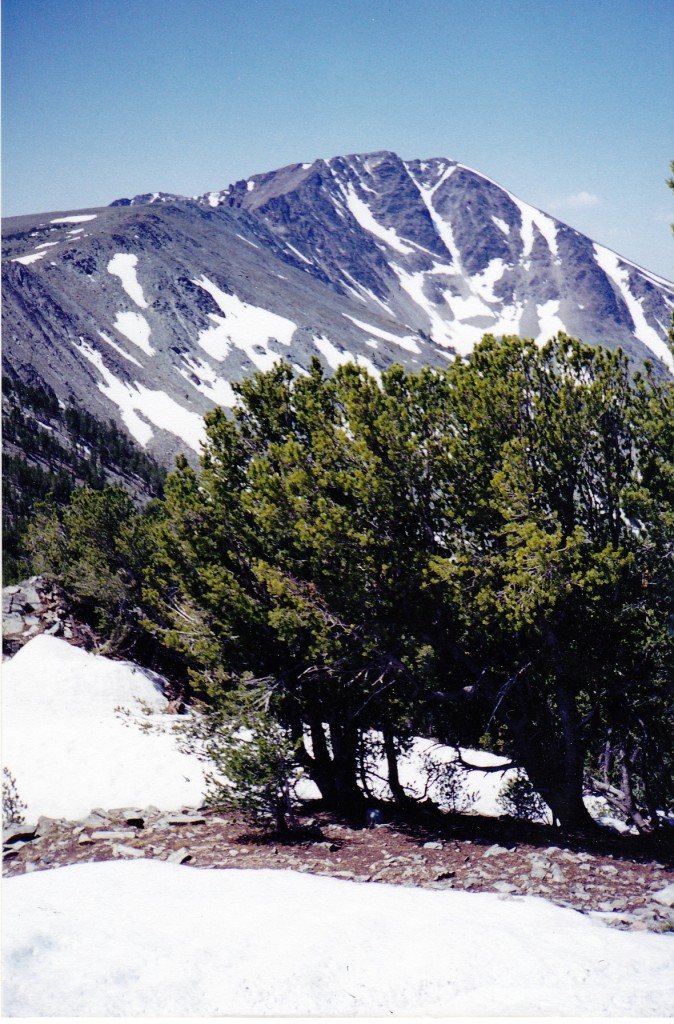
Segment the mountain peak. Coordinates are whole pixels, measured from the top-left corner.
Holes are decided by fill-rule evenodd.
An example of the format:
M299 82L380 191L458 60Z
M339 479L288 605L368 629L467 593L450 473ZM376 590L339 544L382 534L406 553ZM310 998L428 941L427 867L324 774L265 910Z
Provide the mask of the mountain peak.
M196 455L203 432L202 414L214 404L233 405L232 383L285 359L303 373L317 353L330 369L350 360L376 374L398 361L413 369L426 365L441 367L456 356L467 354L484 334L517 334L543 341L562 330L587 342L623 348L636 366L648 358L665 373L674 369L665 334L674 301L674 287L515 196L492 180L448 157L406 160L386 149L287 165L193 198L155 191L119 201L107 208L8 221L5 232L3 360L10 376L43 382L64 402L73 398L105 422L111 416L163 462L185 445Z

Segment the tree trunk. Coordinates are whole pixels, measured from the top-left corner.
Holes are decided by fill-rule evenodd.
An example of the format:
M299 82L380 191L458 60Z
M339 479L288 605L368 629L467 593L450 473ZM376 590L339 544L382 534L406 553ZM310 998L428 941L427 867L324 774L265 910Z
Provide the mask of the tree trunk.
M310 728L313 751L313 762L310 769L312 779L318 787L324 800L329 804L333 805L338 801L333 769L333 764L327 744L324 728L319 715L314 715L310 721Z
M357 756L358 735L355 726L350 722L343 723L331 720L329 724L333 754L332 761L332 768L336 805L342 810L351 810L360 807L364 801L364 795L357 782L358 765Z
M400 782L397 761L397 753L395 741L392 733L385 728L383 732L384 749L387 762L388 772L388 780L392 795L395 801L399 803L405 803L409 799Z
M565 831L586 833L596 830L597 826L587 810L583 801L583 773L584 749L580 740L579 723L575 722L575 704L572 713L568 703L574 704L572 696L565 692L561 697L560 717L563 723L561 733L553 731L552 721L544 728L540 722L534 727L524 704L519 711L512 707L505 716L505 720L514 737L519 758L532 785L549 806L554 817Z

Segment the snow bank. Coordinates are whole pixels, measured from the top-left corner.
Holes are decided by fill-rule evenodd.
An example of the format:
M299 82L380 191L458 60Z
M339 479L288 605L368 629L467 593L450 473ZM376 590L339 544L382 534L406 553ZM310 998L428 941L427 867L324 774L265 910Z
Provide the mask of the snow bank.
M457 761L458 753L456 749L425 738L415 737L407 751L400 756L398 766L400 782L409 796L418 799L430 798L443 809L489 816L500 816L505 810L498 802L498 796L504 785L517 776L516 769L510 768L508 759L486 751L461 748L461 754L465 762L474 767L473 771L460 772L454 782L453 799L449 799L442 784L444 766L450 766ZM372 792L379 798L392 799L387 780L386 761L383 756L370 761L372 777L369 783ZM373 732L370 737L381 744L381 735Z
M76 223L81 223L91 221L97 218L97 214L80 214L78 215L73 215L60 218L55 218L50 221L51 224Z
M12 259L12 262L18 262L23 265L28 265L41 259L46 255L46 252L42 251L31 254L25 256L19 257Z
M148 304L137 276L136 268L138 263L138 258L135 254L118 253L108 262L107 269L110 274L119 277L125 291L134 302L141 308L147 308Z
M10 1016L69 1016L392 1015L668 1015L674 1002L671 938L647 933L613 932L581 915L532 898L504 899L498 895L432 891L378 884L368 885L283 871L203 870L151 861L86 864L14 877L6 881L4 903L4 1012Z
M149 341L151 329L149 324L141 314L129 311L117 312L114 325L115 329L135 345L148 355L152 356L155 352Z
M148 422L177 436L199 454L205 437L204 420L200 415L182 406L163 391L149 389L138 381L131 384L116 377L107 367L100 352L80 339L80 343L76 346L84 357L96 367L103 379L98 385L99 390L119 408L123 421L132 435L143 447L154 437L154 431ZM107 336L103 335L104 340L112 344ZM133 362L138 362L127 355L124 355Z
M126 662L114 661L85 652L57 638L41 635L31 640L3 668L2 699L3 762L15 776L19 796L27 806L26 820L34 820L40 815L78 819L87 815L93 807L155 806L167 810L203 802L204 783L202 766L196 757L181 753L170 730L175 719L162 714L167 704L156 675ZM139 723L157 726L161 732L141 731ZM116 707L126 708L127 716L116 715ZM140 702L151 712L144 715Z
M244 351L253 365L264 372L270 369L280 360L280 356L269 349L268 343L271 338L288 346L297 327L295 322L263 308L255 306L240 299L235 295L224 292L202 274L202 278L193 282L212 297L224 315L208 314L214 325L199 332L198 343L214 360L223 361L230 352L232 345Z

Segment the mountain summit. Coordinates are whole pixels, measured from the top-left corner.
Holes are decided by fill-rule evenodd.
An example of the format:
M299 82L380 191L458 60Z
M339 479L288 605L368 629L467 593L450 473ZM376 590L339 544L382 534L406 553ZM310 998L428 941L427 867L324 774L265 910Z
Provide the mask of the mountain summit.
M674 362L664 340L674 304L674 286L523 201L479 173L447 158L406 161L387 151L291 165L194 198L152 192L93 210L12 218L4 224L5 262L3 276L5 373L28 383L45 383L64 401L74 399L102 419L114 418L145 447L166 462L178 449L199 450L203 412L214 404L233 405L232 382L283 359L304 371L315 354L332 368L349 359L376 373L397 361L409 366L444 365L458 354L467 354L484 333L524 335L542 341L562 330L587 342L622 348L637 365L648 358L673 372Z

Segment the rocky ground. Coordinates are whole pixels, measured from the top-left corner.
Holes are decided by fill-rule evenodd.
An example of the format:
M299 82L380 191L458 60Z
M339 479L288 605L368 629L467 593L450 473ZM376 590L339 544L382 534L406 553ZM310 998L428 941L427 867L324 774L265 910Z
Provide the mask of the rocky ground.
M4 830L4 875L9 876L87 861L146 857L202 868L275 868L329 875L365 884L386 883L427 888L498 892L505 900L525 895L540 896L561 906L570 907L622 929L674 931L674 863L666 854L657 859L627 838L607 838L592 845L566 842L550 828L464 816L426 823L387 822L372 828L360 827L320 810L300 821L301 831L291 842L254 828L236 815L183 808L180 813L168 814L153 808L95 809L86 819L76 822L41 818L38 823Z
M21 583L3 588L2 601L3 657L11 657L27 642L40 633L63 638L72 644L89 650L98 649L99 643L93 631L73 616L66 599L57 587L53 586L43 577L35 576Z
M97 809L80 822L42 818L37 822L4 829L3 874L9 876L81 862L140 857L161 859L201 868L247 867L289 869L350 879L364 884L382 882L435 889L455 888L473 892L496 891L506 900L532 894L597 917L619 928L674 932L674 847L639 837L600 834L594 841L566 839L552 827L466 815L445 815L419 808L402 817L389 814L387 822L368 830L360 819L344 820L313 806L300 818L301 831L289 842L254 828L240 816L186 808L173 815L150 808ZM3 591L3 652L9 657L37 633L46 632L88 649L98 648L94 633L73 618L62 595L38 576Z

